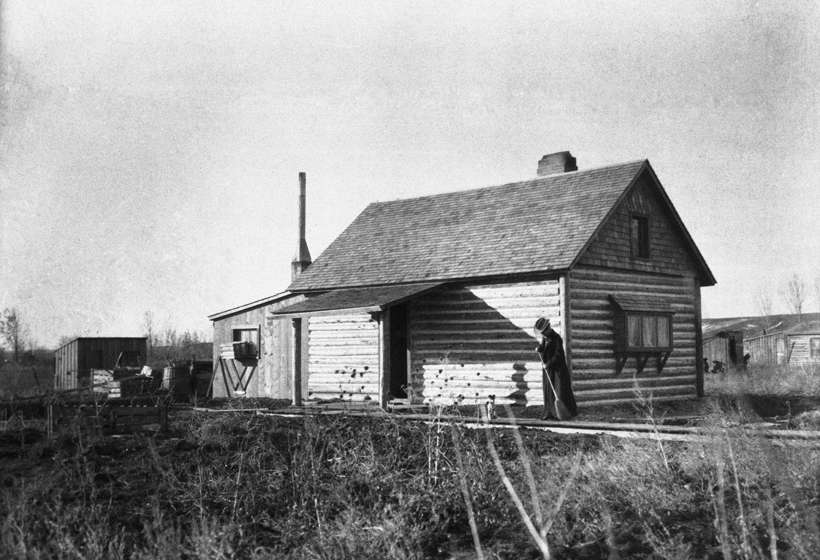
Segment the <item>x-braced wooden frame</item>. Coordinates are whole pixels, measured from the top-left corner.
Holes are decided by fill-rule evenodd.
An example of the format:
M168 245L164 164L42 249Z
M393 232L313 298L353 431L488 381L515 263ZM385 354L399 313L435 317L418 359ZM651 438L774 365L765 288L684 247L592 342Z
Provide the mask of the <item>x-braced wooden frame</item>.
M244 394L257 368L257 363L255 362L251 365L246 365L242 364L242 371L240 372L236 364L237 360L219 357L219 365L225 386L226 392L231 397L240 391ZM230 363L230 367L226 364Z

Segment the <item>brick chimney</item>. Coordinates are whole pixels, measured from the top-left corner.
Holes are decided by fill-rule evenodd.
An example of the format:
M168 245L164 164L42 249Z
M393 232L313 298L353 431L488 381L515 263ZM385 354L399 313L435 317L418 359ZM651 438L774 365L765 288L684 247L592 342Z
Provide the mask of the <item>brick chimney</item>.
M538 163L537 175L542 176L568 172L577 171L576 160L569 151L563 151L544 155Z
M299 181L298 218L298 239L297 252L292 263L292 280L295 280L303 270L311 264L312 260L306 241L306 174L300 171L298 175Z

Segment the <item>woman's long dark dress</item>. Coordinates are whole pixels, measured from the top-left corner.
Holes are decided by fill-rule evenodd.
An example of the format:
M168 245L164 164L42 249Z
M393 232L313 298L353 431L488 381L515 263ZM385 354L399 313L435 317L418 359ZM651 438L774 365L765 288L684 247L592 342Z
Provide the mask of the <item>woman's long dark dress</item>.
M543 385L545 409L544 414L545 418L569 419L561 417L555 405L555 397L546 377L548 375L554 386L558 396L572 416L577 416L577 406L571 384L570 374L567 364L562 339L558 333L552 330L543 333L542 339L537 350L544 364L543 373Z

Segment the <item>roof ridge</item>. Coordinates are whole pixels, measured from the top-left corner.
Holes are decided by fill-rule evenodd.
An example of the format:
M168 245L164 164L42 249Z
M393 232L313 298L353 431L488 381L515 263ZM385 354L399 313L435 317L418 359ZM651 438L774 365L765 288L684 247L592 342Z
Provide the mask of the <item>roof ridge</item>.
M609 164L566 172L561 172L548 175L535 176L525 179L470 188L462 190L449 191L440 193L435 193L404 198L398 198L380 201L371 201L368 206L400 202L412 201L456 194L467 194L495 188L508 187L521 184L561 177L573 176L620 167L625 167L637 164L642 164L648 161L647 157L614 164Z

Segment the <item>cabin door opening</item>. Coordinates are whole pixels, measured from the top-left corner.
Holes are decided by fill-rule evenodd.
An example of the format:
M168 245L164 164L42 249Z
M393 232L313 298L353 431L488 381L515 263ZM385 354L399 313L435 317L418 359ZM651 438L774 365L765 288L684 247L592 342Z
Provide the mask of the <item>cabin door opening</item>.
M389 335L390 347L390 363L389 398L407 398L406 388L408 381L408 354L407 331L407 310L406 305L398 305L390 308L390 331Z

